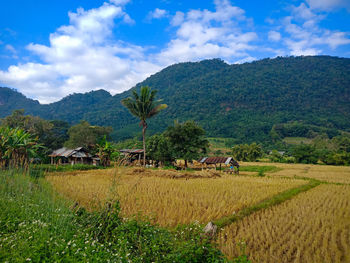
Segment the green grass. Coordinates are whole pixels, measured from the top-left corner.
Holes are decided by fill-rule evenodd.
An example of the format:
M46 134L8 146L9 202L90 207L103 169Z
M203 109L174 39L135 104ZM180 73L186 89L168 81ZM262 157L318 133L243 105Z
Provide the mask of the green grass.
M285 137L283 140L285 143L294 145L298 145L303 143L304 144L310 144L312 143L312 139L304 137Z
M61 165L41 164L34 164L30 166L31 174L32 176L37 177L42 177L48 172L67 172L79 170L89 170L100 169L104 169L107 167L82 164L68 165Z
M207 139L211 145L215 147L216 148L226 148L225 143L227 140L226 138L212 137L208 137Z
M90 213L81 208L69 209L70 203L60 198L43 178L35 178L11 171L0 171L0 262L136 262L225 262L226 260L220 251L214 247L210 240L201 235L202 226L198 225L184 226L174 230L169 230L133 219L125 220L118 215L120 210L118 202L107 206L102 212Z
M270 172L270 173L279 171L284 169L274 166L240 166L239 170L242 171L252 172L263 173Z

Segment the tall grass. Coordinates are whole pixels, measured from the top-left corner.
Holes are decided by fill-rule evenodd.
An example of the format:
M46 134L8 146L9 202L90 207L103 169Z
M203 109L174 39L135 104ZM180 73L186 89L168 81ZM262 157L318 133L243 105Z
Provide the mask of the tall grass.
M189 226L172 231L134 220L124 220L119 215L120 210L118 202L108 205L101 212L90 213L81 208L70 209L68 203L53 192L49 184L41 178L37 179L10 171L0 171L0 262L129 262L224 262L225 260L221 252L212 245L209 240L200 235L201 226L197 225Z

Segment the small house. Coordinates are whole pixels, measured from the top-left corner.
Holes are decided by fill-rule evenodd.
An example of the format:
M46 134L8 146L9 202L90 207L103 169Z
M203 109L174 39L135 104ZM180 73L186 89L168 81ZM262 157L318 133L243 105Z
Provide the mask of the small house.
M217 165L219 165L221 171L221 169L222 165L227 166L229 166L233 168L236 167L237 170L236 173L239 173L239 163L231 157L202 157L198 162L202 164L207 166L210 165L214 165L216 169Z
M99 158L94 158L84 147L80 147L73 149L69 149L65 147L56 150L48 156L51 157L51 164L72 164L70 165L78 164L99 165Z

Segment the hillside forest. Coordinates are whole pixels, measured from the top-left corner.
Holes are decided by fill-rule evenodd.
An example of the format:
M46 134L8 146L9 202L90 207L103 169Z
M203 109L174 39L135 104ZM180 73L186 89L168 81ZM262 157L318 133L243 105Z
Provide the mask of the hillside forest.
M27 98L16 91L8 88L0 88L0 109L1 123L2 127L19 128L31 134L47 150L42 150L41 159L49 152L62 146L71 147L81 146L93 148L103 138L111 142L116 149L142 147L141 142L142 135L138 119L130 114L120 101L131 96L132 92L139 91L141 86L148 86L158 91L157 95L168 107L149 122L147 132L148 148L163 152L163 162L173 160L176 156L171 156L162 149L157 149L156 141L163 142L163 137L174 124L192 122L202 128L209 143L200 153L210 155L232 155L241 160L254 160L268 156L271 161L337 164L349 164L350 139L350 91L350 59L322 56L310 56L308 57L288 57L262 60L238 65L229 65L219 59L207 60L195 63L181 63L168 67L156 74L151 76L128 91L112 96L106 91L100 90L82 94L72 94L55 103L43 105L36 101Z

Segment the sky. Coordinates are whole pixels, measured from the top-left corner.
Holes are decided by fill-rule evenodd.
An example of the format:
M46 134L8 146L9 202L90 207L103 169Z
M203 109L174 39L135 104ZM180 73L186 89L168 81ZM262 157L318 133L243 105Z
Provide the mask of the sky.
M220 58L229 64L249 62L269 57L311 55L327 55L350 58L350 0L236 0L195 0L191 1L155 0L73 0L0 0L0 86L13 88L30 98L38 100L42 103L49 103L57 101L70 94L88 92L92 90L105 89L114 95L129 89L151 75L172 64L214 58Z

